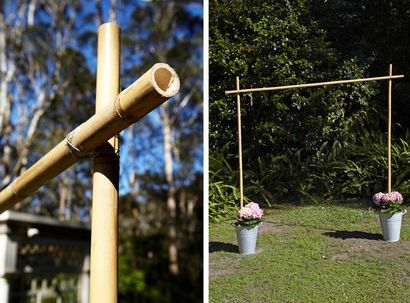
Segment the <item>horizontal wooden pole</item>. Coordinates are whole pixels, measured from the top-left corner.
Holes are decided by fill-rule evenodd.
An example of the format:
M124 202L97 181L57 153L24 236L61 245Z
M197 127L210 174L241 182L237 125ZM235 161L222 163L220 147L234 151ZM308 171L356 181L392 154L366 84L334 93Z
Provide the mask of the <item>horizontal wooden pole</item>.
M73 132L39 160L12 183L0 192L0 213L8 209L20 200L33 194L44 184L82 158L92 155L93 151L110 138L148 114L152 110L176 94L179 90L180 85L178 76L169 65L162 63L156 64L136 81L116 97L115 104L107 106L78 127Z
M324 82L312 83L300 84L290 85L271 87L254 88L235 90L231 90L225 91L225 95L232 94L237 94L253 92L257 92L272 91L292 89L305 88L332 85L343 84L347 84L361 82L388 80L404 78L404 75L394 75L392 76L386 76L367 78L356 79L340 80Z

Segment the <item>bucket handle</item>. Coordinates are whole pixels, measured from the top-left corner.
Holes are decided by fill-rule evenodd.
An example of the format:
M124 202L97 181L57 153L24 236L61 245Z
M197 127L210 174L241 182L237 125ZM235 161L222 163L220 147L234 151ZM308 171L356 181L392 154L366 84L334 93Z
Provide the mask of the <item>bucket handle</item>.
M404 209L402 213L403 213L404 216L407 212L407 209Z

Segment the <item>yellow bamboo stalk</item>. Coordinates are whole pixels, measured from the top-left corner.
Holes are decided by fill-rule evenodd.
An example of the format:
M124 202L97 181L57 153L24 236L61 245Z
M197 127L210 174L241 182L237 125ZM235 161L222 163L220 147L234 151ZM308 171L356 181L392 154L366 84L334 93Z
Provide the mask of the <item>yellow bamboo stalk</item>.
M142 118L159 105L176 94L179 90L179 79L176 73L169 65L162 63L157 63L149 70L116 97L114 105L109 105L82 124L68 136L32 166L12 183L0 192L0 213L8 209L23 198L30 196L40 187L48 181L72 165L83 157L89 157L96 148L121 131Z
M361 82L388 80L396 79L400 78L404 78L404 75L390 75L386 76L367 78L340 80L324 82L311 83L301 84L290 85L271 87L253 88L245 89L241 89L231 90L225 91L225 94L236 94L254 92L273 91L291 89L307 88L314 87L331 85L346 84Z
M240 187L240 208L244 207L243 206L243 173L242 152L242 145L241 124L241 115L240 94L237 94L237 108L238 128L238 139L239 159L239 167ZM236 78L236 87L238 91L240 88L240 80L238 76Z
M392 79L389 79L388 84L388 141L388 148L387 146L388 152L388 192L391 192L392 189L391 186L392 171L391 166L391 138L392 118ZM389 67L389 74L391 77L392 73L392 64L390 64Z
M118 192L119 174L118 137L114 136L97 149L98 154L93 160L93 181L91 242L90 293L90 303L113 303L117 302L118 283L117 279L118 273ZM105 23L99 27L98 34L96 101L96 114L100 113L107 106L114 106L115 98L118 94L120 89L120 28L114 23Z

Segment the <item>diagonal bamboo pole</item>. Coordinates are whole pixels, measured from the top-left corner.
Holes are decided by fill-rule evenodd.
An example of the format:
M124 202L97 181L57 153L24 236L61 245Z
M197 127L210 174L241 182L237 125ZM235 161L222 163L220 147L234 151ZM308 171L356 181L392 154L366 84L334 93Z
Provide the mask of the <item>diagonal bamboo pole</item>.
M96 148L121 131L142 118L159 105L176 94L179 90L179 78L171 67L163 63L156 64L126 89L116 96L115 105L108 105L74 130L62 141L33 165L12 183L0 192L0 214L24 198L30 196L44 184L82 158L91 156Z
M392 189L391 186L392 171L391 168L391 138L392 118L392 79L389 79L388 84L388 148L388 187L387 191L390 193ZM392 73L392 64L390 64L389 67L389 74L391 77Z
M243 206L243 173L242 152L242 144L241 123L241 117L240 94L237 94L237 104L238 134L238 139L239 159L239 167L240 187L240 208L244 207ZM240 88L240 80L238 76L236 78L236 87L238 91Z
M91 234L90 303L117 303L118 283L117 279L118 273L118 192L119 174L118 137L114 136L97 149L97 155L93 160L92 224ZM115 98L118 94L120 89L120 28L114 23L105 23L99 27L98 34L96 99L96 114L102 112L105 106L113 106Z
M300 84L270 87L255 88L230 90L224 92L226 95L231 94L236 94L254 92L273 91L291 89L307 88L331 85L345 84L374 81L389 80L401 78L404 78L404 75L391 75L387 76L384 76L368 78L341 80L313 83Z

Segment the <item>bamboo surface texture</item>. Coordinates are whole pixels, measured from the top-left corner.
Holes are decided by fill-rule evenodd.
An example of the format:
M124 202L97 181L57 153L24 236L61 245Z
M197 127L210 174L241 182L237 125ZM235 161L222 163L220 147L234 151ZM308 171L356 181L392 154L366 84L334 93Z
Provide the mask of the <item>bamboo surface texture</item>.
M240 180L240 208L244 207L243 206L243 173L242 152L242 139L241 128L242 130L241 123L241 111L240 98L240 94L237 94L237 107L238 127L238 139L239 159L239 168L240 176L239 174ZM236 78L236 89L239 90L240 88L240 80L238 76Z
M92 206L91 255L90 280L90 303L117 303L118 280L117 282L118 270L118 191L119 176L118 137L114 136L96 150L98 155L93 159L93 183ZM120 81L119 75L120 71L120 28L114 23L105 23L99 27L98 34L97 63L96 104L96 114L101 113L107 107L115 105L115 98L118 94L120 89L119 85Z
M157 63L137 80L115 98L115 104L106 106L72 132L62 141L33 165L12 183L0 192L0 213L8 209L24 198L30 196L44 184L82 158L91 156L96 148L121 131L142 118L159 105L176 94L179 90L179 79L176 73L169 65L162 63Z
M392 118L392 79L389 79L388 84L388 141L388 147L387 145L388 153L388 187L386 191L391 192L392 188L391 187L392 172L391 163L391 138ZM390 64L389 67L389 74L391 77L392 73L392 64Z
M404 75L390 75L388 76L384 76L368 78L341 80L332 81L324 82L311 83L301 84L287 85L283 86L269 87L256 88L242 89L231 90L225 91L225 94L237 94L253 92L275 91L280 90L293 89L306 88L331 85L348 84L362 82L389 80L395 79L404 78Z

